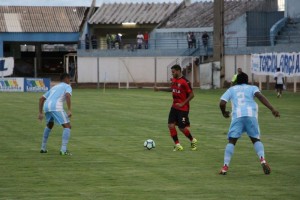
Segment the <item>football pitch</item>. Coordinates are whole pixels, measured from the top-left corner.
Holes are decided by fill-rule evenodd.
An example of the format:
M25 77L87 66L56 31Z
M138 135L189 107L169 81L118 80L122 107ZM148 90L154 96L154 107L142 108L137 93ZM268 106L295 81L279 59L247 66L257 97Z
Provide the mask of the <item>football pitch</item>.
M39 154L42 134L45 124L38 121L38 100L42 93L0 93L0 109L1 113L0 132L0 199L81 199L126 200L217 199L300 199L300 93L285 92L282 98L278 99L274 91L263 91L263 93L281 113L281 119L275 119L269 110L259 103L259 122L267 160L272 168L272 174L264 175L250 140L244 135L237 143L228 173L225 177L218 174L223 162L224 147L227 143L226 134L231 120L223 118L218 107L219 99L224 90L214 90L206 91L194 89L195 97L191 103L190 117L192 134L198 139L198 151L190 151L190 142L179 132L179 139L184 148L184 152L173 152L173 143L169 135L167 124L167 119L172 100L171 94L164 92L155 92L149 89L136 89L126 90L110 89L105 91L89 89L74 89L72 99L72 126L71 137L68 147L73 156L60 156L59 152L61 141L62 129L59 125L54 127L48 141L48 154ZM156 142L156 148L152 150L145 150L143 146L144 141L150 138Z

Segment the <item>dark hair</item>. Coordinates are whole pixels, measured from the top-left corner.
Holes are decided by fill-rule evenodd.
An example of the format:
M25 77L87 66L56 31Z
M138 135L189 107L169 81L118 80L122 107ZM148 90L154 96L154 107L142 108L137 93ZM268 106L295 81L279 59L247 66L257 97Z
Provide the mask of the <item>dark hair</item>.
M176 70L178 71L181 71L181 67L177 64L174 65L170 68Z
M237 75L237 82L238 86L240 84L248 84L248 75L245 73L243 72Z
M60 81L63 81L66 77L70 78L70 75L67 73L62 73L60 76Z
M280 72L280 68L277 68L277 72Z

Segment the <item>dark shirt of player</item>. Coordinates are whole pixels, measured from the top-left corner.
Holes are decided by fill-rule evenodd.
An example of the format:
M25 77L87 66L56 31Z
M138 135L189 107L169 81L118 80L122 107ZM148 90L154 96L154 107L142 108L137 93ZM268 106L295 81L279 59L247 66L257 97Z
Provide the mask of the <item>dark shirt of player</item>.
M178 110L187 111L189 111L189 102L180 108L176 106L176 103L181 103L185 101L188 97L188 96L192 91L192 89L190 83L186 78L182 76L183 77L177 78L172 78L172 86L171 84L173 99L173 103L172 107Z

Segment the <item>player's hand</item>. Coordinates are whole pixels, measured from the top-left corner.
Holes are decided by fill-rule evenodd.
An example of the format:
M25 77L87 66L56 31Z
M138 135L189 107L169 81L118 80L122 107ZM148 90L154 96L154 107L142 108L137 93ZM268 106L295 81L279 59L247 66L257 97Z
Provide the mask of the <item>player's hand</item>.
M182 103L176 103L175 106L179 108L183 107L185 105Z
M230 117L230 112L229 111L225 111L223 114L222 112L223 116L223 117L228 118Z
M72 116L72 112L70 111L68 111L67 114L69 118Z
M43 113L39 113L38 118L41 122L42 121L44 117Z
M278 111L276 110L272 110L272 114L276 117L280 117L280 115Z

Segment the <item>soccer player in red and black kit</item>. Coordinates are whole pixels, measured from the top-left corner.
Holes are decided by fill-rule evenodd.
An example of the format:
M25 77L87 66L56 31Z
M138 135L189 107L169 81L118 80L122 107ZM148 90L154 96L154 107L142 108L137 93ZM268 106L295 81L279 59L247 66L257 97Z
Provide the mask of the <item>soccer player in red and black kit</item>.
M192 135L189 129L190 124L188 115L190 106L189 103L193 98L194 94L189 81L182 75L181 68L178 64L171 67L172 73L173 78L172 79L171 88L163 89L155 88L156 91L168 91L172 92L173 98L173 103L169 114L168 123L168 127L172 138L175 144L174 151L182 151L183 149L180 143L177 135L177 131L175 126L177 125L179 129L191 142L191 149L196 151L197 147L197 140Z

